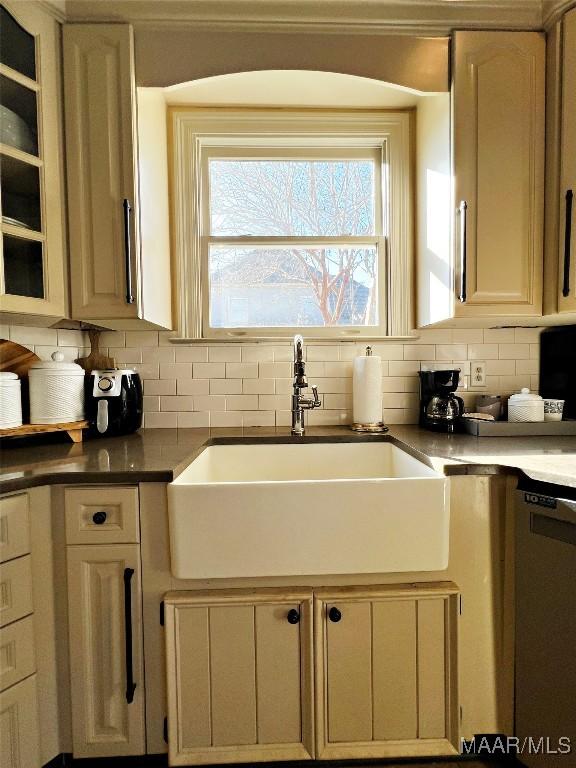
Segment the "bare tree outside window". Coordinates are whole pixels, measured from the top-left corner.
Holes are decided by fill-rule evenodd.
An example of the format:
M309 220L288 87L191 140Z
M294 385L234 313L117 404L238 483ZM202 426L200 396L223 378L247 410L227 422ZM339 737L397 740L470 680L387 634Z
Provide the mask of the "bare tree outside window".
M366 326L378 325L377 271L378 253L375 243L336 243L329 238L369 238L375 234L375 163L368 159L309 160L271 159L218 159L209 160L210 236L216 238L236 237L254 238L256 244L210 244L209 251L210 300L210 326L215 327ZM306 244L289 242L290 238L306 238ZM261 238L274 239L274 244L259 244Z

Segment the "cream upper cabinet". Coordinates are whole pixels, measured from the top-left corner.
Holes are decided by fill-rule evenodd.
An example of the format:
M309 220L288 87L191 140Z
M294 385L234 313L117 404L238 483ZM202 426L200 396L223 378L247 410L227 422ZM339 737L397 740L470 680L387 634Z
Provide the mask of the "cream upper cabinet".
M576 194L576 8L568 12L562 20L563 34L562 59L562 88L560 174L560 204L559 269L558 312L576 312L576 202L574 198Z
M544 82L545 40L543 34L532 32L482 32L456 32L454 36L453 87L453 143L455 226L455 294L454 317L471 318L498 316L537 316L542 314L542 282L544 175Z
M156 185L156 195L167 194L167 182L162 174L144 172L144 191L140 190L139 181L137 109L134 67L133 29L127 24L69 24L63 29L66 141L67 155L72 317L79 320L93 321L111 328L171 327L169 248L165 242L159 247L157 235L153 243L153 254L141 237L140 216L146 216L140 205L140 194L148 200L146 190ZM164 138L160 127L159 140Z
M316 675L316 757L327 759L365 758L455 754L458 750L456 650L457 595L455 584L436 584L315 591Z
M310 759L313 755L312 728L312 593L263 590L253 592L173 592L165 600L168 698L169 765L181 765Z
M0 121L3 127L0 142L0 193L1 215L0 240L0 313L4 322L25 322L30 315L30 322L44 324L43 318L60 319L66 315L65 265L66 251L63 209L63 163L61 125L60 38L59 25L54 18L35 3L18 3L0 5L2 44L0 48Z
M97 757L145 754L144 695L140 564L139 546L135 544L67 546L67 561L73 753L75 757Z

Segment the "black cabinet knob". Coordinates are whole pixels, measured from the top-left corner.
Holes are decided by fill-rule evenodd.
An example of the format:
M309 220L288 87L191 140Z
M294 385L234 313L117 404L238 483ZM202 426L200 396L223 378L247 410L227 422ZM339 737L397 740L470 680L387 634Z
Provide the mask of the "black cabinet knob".
M341 620L342 616L341 611L337 608L333 606L329 609L328 616L330 620L331 621L335 623L339 622Z
M105 511L99 511L95 512L92 518L94 523L97 525L100 525L104 524L107 518L107 515Z
M300 616L299 612L295 609L290 609L287 615L287 619L290 624L298 624L300 620Z

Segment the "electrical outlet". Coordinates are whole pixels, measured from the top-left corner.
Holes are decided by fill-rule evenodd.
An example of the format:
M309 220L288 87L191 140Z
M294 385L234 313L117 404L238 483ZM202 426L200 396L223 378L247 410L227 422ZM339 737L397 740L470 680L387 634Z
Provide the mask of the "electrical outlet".
M486 363L482 361L474 361L471 363L470 382L470 389L478 389L486 386Z

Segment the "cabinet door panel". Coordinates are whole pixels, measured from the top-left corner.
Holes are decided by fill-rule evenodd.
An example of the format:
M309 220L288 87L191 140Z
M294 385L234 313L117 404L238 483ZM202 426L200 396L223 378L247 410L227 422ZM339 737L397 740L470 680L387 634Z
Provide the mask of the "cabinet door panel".
M372 607L373 615L373 627L374 735L374 740L413 739L418 737L417 663L416 639L417 635L417 618L415 601L391 601L374 602ZM390 691L394 691L394 695L390 697Z
M256 690L254 620L254 608L250 606L228 606L210 608L211 684L213 731L213 746L222 746L252 744L256 744Z
M38 721L36 674L0 694L0 764L4 768L37 768L40 764L39 732Z
M178 597L166 599L166 628L169 749L171 766L226 762L244 762L280 759L306 759L311 757L311 724L303 720L310 717L311 675L311 601L262 599L251 593L244 598L220 593L212 602L202 594L183 593ZM287 619L290 608L299 611L299 622L291 624Z
M561 140L560 205L560 239L559 286L558 308L560 312L576 312L576 199L576 128L576 9L572 9L563 17L563 62ZM567 209L566 193L572 191L571 236L569 244L566 243ZM566 252L569 247L568 295L564 296L564 276Z
M456 206L466 200L466 302L456 304L456 316L511 315L540 315L542 306L542 248L544 128L544 37L537 33L475 32L456 32L455 37L454 90L454 153ZM456 222L459 261L462 257L460 238L464 221L461 213Z
M73 748L75 757L137 755L145 753L144 718L144 687L142 653L142 631L139 547L135 545L95 545L91 546L68 547L67 554L71 680L73 713ZM132 604L132 660L136 687L133 701L128 703L126 695L127 686L124 572L128 567L134 571L131 584Z
M328 727L329 741L334 742L368 741L372 739L372 661L371 604L367 602L363 603L335 603L343 616L338 623L326 618L328 709ZM326 606L326 612L330 611L330 606Z
M300 642L300 629L298 624L289 624L287 620L287 606L256 606L255 613L257 673L257 717L258 743L265 744L296 743L302 739L301 719Z
M419 600L417 608L418 612L418 687L419 709L419 738L444 738L446 731L446 703L445 634L445 601L440 598Z
M138 316L138 301L127 303L127 270L124 240L124 198L135 208L136 179L134 121L135 106L132 28L125 24L101 25L75 24L64 26L64 79L65 83L70 251L72 298L72 314L75 319L134 318ZM137 228L134 224L138 213L134 210L128 223L133 249L131 267L134 281L133 292L137 294Z

